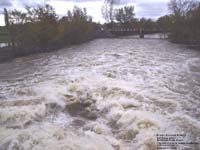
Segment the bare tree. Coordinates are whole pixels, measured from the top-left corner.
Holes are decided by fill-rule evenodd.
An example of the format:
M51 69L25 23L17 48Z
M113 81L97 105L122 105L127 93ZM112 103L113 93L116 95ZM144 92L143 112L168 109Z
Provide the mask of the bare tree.
M192 8L193 6L194 8L195 2L194 0L171 0L169 4L168 5L170 11L176 16L185 16Z
M199 23L198 25L199 16L198 7L200 4L198 1L194 0L171 0L169 4L169 9L171 10L172 14L172 23L170 28L171 32L170 36L172 40L172 41L184 43L194 43L194 42L199 40Z
M4 8L4 19L6 27L9 33L11 39L11 43L14 54L15 52L15 41L13 37L13 30L11 26L10 25L9 18L9 14L6 8Z
M105 0L104 3L104 4L102 8L102 14L104 18L107 22L113 22L115 18L114 15L114 7L119 4L120 0Z
M134 11L134 6L125 6L124 8L120 8L115 10L115 18L118 22L123 23L128 23L133 22L135 14Z
M9 17L8 12L6 8L4 8L4 19L6 27L7 28L9 28Z

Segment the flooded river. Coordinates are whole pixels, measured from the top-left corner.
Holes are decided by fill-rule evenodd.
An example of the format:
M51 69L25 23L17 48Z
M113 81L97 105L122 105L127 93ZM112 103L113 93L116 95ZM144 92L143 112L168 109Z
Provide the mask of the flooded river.
M155 39L134 39L129 38L113 39L98 39L82 45L65 48L55 52L34 55L15 59L11 62L0 64L0 150L156 150L158 145L157 134L179 134L184 135L182 142L187 142L184 144L176 144L178 150L200 150L200 121L200 51L189 49L179 45L173 44L165 40Z

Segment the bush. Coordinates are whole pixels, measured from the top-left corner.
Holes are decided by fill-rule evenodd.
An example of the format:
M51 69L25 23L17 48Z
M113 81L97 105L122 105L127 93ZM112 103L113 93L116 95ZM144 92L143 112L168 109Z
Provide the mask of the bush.
M40 6L33 8L27 6L25 13L15 10L7 13L8 17L7 22L7 27L9 30L13 43L14 48L17 55L26 54L43 50L44 51L51 49L55 49L71 44L76 44L88 40L92 38L92 33L94 28L94 24L92 21L91 17L88 16L86 9L81 9L77 7L74 7L73 11L68 11L68 14L60 19L59 19L53 8L49 5L45 5L44 7ZM6 14L5 17L6 19Z

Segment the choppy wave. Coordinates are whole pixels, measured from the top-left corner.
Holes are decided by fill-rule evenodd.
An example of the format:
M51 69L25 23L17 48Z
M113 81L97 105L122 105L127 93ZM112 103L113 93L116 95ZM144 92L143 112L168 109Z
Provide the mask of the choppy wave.
M0 64L0 150L13 150L17 149L34 150L112 150L156 150L156 133L175 133L186 134L186 140L200 142L200 81L200 52L185 48L179 45L172 44L164 40L154 39L103 39L95 40L86 44L63 49L56 52L34 55L27 57L17 58L12 62ZM200 144L195 145L189 145L190 148L196 150L200 149ZM179 149L189 148L183 145Z

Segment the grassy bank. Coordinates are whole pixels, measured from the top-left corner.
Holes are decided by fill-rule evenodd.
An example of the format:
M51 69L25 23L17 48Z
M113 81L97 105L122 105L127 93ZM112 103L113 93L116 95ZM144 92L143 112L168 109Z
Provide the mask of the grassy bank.
M10 41L10 37L8 32L6 28L4 27L0 27L0 43L8 43Z

